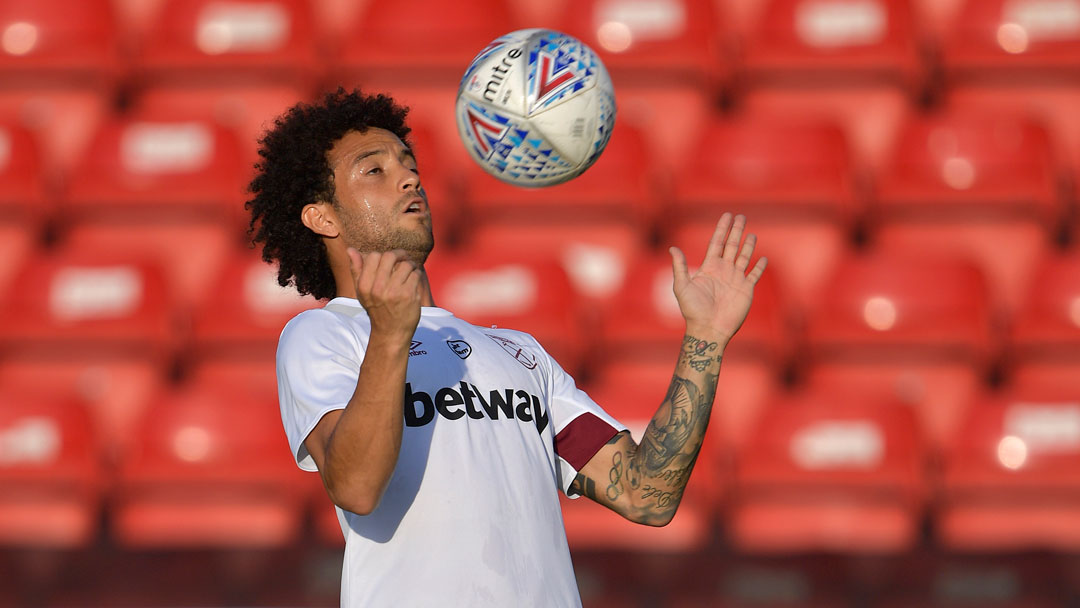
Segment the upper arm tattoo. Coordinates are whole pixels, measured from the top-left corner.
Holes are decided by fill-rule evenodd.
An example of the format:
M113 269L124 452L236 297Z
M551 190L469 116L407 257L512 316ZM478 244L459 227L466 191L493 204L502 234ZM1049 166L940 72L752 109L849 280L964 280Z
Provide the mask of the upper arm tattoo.
M597 498L595 481L579 472L575 477L567 491L568 495L573 496L584 496L595 501ZM628 431L621 431L608 440L605 445L611 445L616 443L625 435L629 435ZM610 488L606 491L606 495L611 496ZM616 452L619 458L621 458L621 452ZM617 497L621 490L615 495ZM613 485L616 480L612 480ZM614 500L614 498L609 499Z

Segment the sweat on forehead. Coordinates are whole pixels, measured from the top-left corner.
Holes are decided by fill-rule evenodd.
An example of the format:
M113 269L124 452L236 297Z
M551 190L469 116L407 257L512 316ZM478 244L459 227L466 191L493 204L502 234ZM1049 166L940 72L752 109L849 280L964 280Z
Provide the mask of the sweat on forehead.
M345 161L350 161L354 163L365 158L382 154L391 153L401 157L414 157L413 152L407 143L391 132L383 129L373 127L365 130L351 130L335 142L326 155L333 165Z

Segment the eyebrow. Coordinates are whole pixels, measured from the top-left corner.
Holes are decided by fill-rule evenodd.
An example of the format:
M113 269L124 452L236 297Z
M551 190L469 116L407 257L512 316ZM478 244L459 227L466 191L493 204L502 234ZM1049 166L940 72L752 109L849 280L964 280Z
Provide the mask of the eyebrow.
M356 156L353 162L353 166L357 164L361 161L369 157L381 154L386 154L385 150L380 148L361 153ZM416 157L412 150L407 147L403 147L401 153L401 157L410 157L415 163Z

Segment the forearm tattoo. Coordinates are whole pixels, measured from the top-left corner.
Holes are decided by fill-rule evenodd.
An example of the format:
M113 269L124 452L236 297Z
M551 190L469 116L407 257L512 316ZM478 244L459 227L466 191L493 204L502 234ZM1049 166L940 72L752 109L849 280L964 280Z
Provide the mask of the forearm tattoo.
M647 427L636 450L625 458L627 484L637 495L632 497L636 505L630 517L645 524L668 521L678 506L701 447L709 420L716 390L722 354L718 344L687 335L684 339L677 366L665 398Z
M656 525L669 521L679 504L702 445L716 391L722 352L718 344L687 335L684 339L675 372L663 401L647 427L638 446L614 451L608 473L608 484L599 498L633 521ZM597 500L597 487L595 481L578 473L568 492ZM617 443L626 432L614 436L608 443ZM630 500L618 500L626 494Z
M722 356L718 351L719 347L716 342L708 342L688 335L684 337L679 359L679 365L688 365L697 372L705 372L713 362L720 363Z

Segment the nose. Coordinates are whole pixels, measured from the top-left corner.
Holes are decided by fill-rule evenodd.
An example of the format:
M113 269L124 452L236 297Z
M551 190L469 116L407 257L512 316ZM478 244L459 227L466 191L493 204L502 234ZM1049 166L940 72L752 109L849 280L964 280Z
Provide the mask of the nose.
M404 174L403 178L400 183L401 190L404 192L411 188L416 191L420 191L420 179L419 174L406 166L402 165L401 168Z

